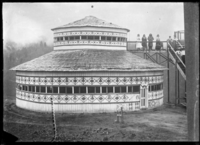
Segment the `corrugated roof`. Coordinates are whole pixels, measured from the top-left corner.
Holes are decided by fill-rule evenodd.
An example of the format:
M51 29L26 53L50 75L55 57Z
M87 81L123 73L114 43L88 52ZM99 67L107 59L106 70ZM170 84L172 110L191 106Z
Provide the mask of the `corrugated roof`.
M11 70L32 71L136 71L165 70L166 68L162 66L152 62L144 59L125 50L95 50L85 49L83 50L71 50L57 51L53 51L40 57L36 58L32 60L17 66L11 69Z
M87 26L102 27L117 28L122 29L126 29L124 30L130 31L129 29L123 28L117 25L110 23L112 22L107 22L103 20L97 18L93 16L86 16L85 18L81 19L65 25L58 27L52 29L52 30L61 28L74 27L80 27Z

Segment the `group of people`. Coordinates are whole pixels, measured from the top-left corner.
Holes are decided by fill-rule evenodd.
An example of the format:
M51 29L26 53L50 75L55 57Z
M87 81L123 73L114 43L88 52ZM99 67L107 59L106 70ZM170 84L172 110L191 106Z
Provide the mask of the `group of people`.
M142 40L141 42L140 36L138 33L137 38L137 40L136 49L140 49L147 50L147 40L148 38L148 45L149 51L152 50L153 45L153 41L154 39L152 35L153 34L149 34L149 35L147 39L144 33L144 36L143 34ZM155 49L159 51L163 46L163 44L160 40L159 35L157 35L156 40L156 45Z
M183 48L178 47L178 41L175 35L174 37L174 41L171 37L170 35L168 41L167 39L168 49L170 47L169 44L170 44L172 48L173 48L175 52L182 60L185 65L185 49Z

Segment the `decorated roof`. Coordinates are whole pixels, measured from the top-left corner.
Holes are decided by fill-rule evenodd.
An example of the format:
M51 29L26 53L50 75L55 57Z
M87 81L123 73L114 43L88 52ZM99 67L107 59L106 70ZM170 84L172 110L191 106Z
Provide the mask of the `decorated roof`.
M65 25L51 29L53 30L61 28L65 28L76 27L93 26L94 27L104 27L113 28L124 29L128 31L130 31L129 29L123 28L115 24L110 23L112 22L107 22L103 20L97 18L93 16L86 16L85 18L81 19Z
M57 51L53 51L40 57L36 58L32 60L17 66L11 69L11 70L32 71L142 71L161 70L165 70L166 68L162 66L145 59L144 59L125 50L98 50L88 49L84 49L82 50L73 50Z

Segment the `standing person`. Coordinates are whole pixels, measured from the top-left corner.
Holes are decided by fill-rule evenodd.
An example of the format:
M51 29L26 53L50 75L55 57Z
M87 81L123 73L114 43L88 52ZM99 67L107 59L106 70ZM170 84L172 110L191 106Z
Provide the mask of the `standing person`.
M185 64L185 50L184 49L180 49L180 52L181 58L184 64Z
M172 45L173 40L172 39L170 35L167 41L167 47L169 48L170 47L169 44Z
M177 51L178 50L177 46L178 48L177 44L178 38L177 40L176 35L174 35L174 40L172 41L172 45L171 46L173 47L174 51Z
M141 41L139 33L137 36L137 40L136 49L142 49Z
M149 34L148 39L148 43L149 51L152 50L153 45L153 41L154 39L152 35L153 34Z
M147 39L145 35L145 33L142 38L142 42L143 50L147 50Z
M160 51L161 47L161 43L160 40L159 35L157 35L156 42L156 48L154 48L158 51Z

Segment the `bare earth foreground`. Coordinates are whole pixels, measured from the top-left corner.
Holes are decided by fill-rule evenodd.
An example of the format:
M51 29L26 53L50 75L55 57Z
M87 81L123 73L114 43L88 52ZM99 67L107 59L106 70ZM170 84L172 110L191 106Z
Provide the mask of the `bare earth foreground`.
M109 113L87 114L78 114L56 113L57 137L56 142L75 141L140 141L187 141L187 124L186 109L179 107L174 107L166 105L161 106L161 107L149 110L141 110L143 111L124 113L124 123L122 124L113 122L116 120L116 113ZM35 141L44 142L51 142L54 136L52 121L52 113L40 113L21 109L16 106L14 101L4 101L4 130L18 137L20 142L31 142Z

